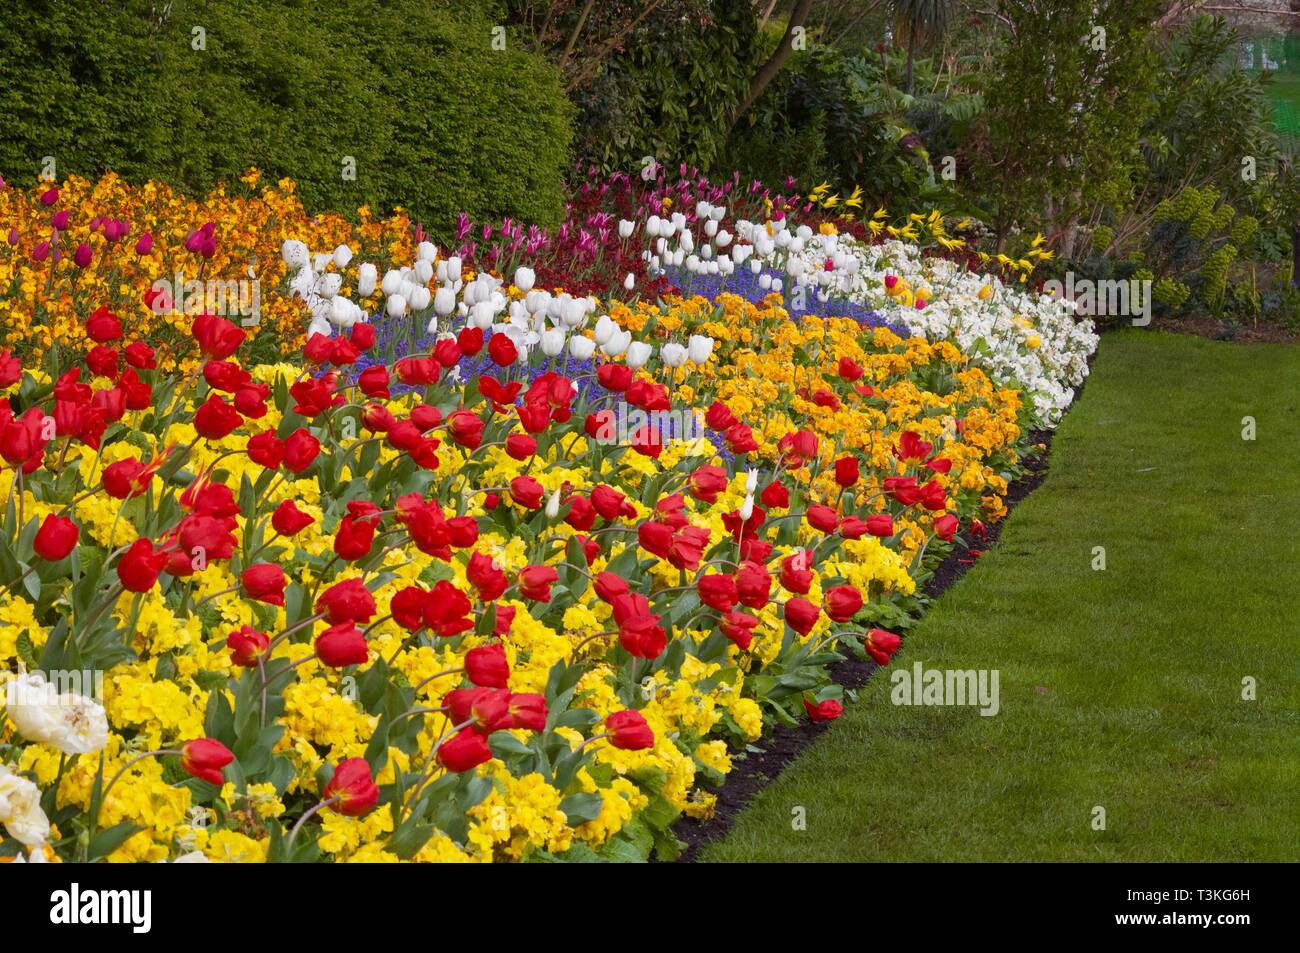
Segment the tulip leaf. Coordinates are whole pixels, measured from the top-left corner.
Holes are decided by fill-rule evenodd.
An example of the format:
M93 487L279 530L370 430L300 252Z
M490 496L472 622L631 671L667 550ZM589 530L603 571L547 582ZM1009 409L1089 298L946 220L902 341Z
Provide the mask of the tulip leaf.
M603 798L598 792L573 794L563 799L560 804L560 809L566 815L567 823L571 826L593 820L600 816L603 806Z
M95 835L89 842L87 860L92 862L109 855L136 833L146 829L127 821L123 821Z

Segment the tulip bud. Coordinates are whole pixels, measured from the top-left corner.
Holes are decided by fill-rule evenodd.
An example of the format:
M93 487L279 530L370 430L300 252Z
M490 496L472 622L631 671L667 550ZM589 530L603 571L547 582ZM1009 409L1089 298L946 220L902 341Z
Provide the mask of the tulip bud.
M589 338L577 335L569 338L569 350L571 355L576 359L580 361L584 361L588 360L593 356L595 348L595 342Z
M653 349L651 345L640 342L631 342L627 347L626 363L634 370L644 367L652 355Z
M536 275L533 269L524 266L520 266L516 269L513 281L515 287L521 291L527 293L534 287Z
M553 328L542 333L540 342L543 353L549 357L556 357L563 352L565 344L565 336L562 330Z
M364 263L360 266L357 290L358 296L363 298L368 297L374 292L378 279L377 267L371 263Z

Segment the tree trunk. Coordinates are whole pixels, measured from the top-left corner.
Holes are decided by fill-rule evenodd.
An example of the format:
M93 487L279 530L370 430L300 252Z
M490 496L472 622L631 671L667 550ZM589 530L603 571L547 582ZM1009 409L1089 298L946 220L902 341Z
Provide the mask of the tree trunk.
M793 49L793 41L796 29L804 26L815 0L796 0L783 38L771 57L763 64L752 79L747 93L732 115L728 129L729 134L741 116L755 104L771 81L778 75Z
M909 35L905 76L905 91L908 95L912 95L914 90L914 74L915 40L913 36Z

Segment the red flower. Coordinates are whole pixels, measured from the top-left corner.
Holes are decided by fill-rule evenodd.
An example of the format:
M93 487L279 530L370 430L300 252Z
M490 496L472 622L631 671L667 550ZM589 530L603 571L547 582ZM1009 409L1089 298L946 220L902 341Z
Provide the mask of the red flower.
M373 596L360 579L352 578L335 584L327 589L318 597L315 607L316 613L322 613L329 624L333 625L344 622L368 623L375 613L376 606Z
M499 688L507 688L510 671L504 648L499 642L490 645L473 648L466 653L464 663L467 675L473 684L480 687Z
M889 631L877 628L871 628L868 632L864 641L864 648L879 665L887 665L892 657L898 650L901 644L901 637Z
M786 487L777 481L765 487L760 496L760 502L770 509L785 509L789 507L789 493Z
M614 620L619 629L620 645L631 655L642 658L656 658L666 649L666 632L658 624L660 616L650 612L648 600L638 592L614 596L611 602Z
M124 356L127 364L134 368L141 370L150 370L156 368L155 350L142 342L135 342L124 348Z
M731 410L723 402L715 401L709 408L705 415L705 422L707 427L716 431L724 431L740 423Z
M243 590L248 597L260 602L281 607L285 605L284 592L287 582L286 575L280 566L270 563L257 563L247 567L242 571L240 579Z
M284 442L284 465L295 474L301 474L312 464L320 452L321 446L318 440L305 428L299 428L287 437Z
M815 505L808 508L805 514L806 521L814 528L826 533L833 533L838 525L838 518L834 510L824 505Z
M535 478L529 475L520 475L510 481L510 496L515 503L529 509L536 509L540 507L544 493L544 489L541 483Z
M505 333L494 333L490 338L488 344L488 354L492 361L499 366L504 367L512 365L518 359L518 350L513 341Z
M468 617L473 607L468 597L448 580L439 580L434 586L425 602L424 611L425 623L440 637L451 637L473 628L473 623Z
M485 737L477 732L470 730L462 730L439 746L437 756L438 763L450 772L463 773L491 760L493 756Z
M623 710L609 715L604 722L612 746L624 750L645 750L654 746L654 734L641 713L634 710Z
M325 665L332 668L341 668L349 665L364 664L368 658L368 647L363 634L350 621L329 627L316 639L315 650L317 658Z
M815 575L810 568L811 554L809 550L803 550L785 558L782 562L780 580L783 587L791 592L803 595L808 593Z
M481 601L491 602L499 598L508 587L508 580L504 572L498 567L493 559L485 553L476 552L471 555L467 569L467 579L475 588Z
M352 758L341 762L336 768L332 778L323 791L323 800L334 800L331 809L340 814L351 817L358 817L367 813L376 805L379 795L379 789L373 781L369 765L364 758Z
M211 314L203 314L195 318L191 331L205 357L214 358L225 358L233 354L244 341L245 332L236 325L225 319Z
M862 596L858 589L851 585L846 584L831 587L824 592L826 614L833 620L837 622L848 622L862 608L863 602Z
M621 516L636 516L636 510L628 500L626 496L604 484L599 484L591 490L590 498L593 506L598 514L606 520L613 520Z
M196 411L193 422L194 429L202 436L211 440L222 439L232 433L242 422L242 417L236 408L214 393Z
M889 513L871 515L866 519L867 530L871 535L879 537L888 537L893 535L894 531L894 525L892 516Z
M525 598L540 602L550 602L550 586L558 581L558 573L552 566L528 565L519 574L520 593Z
M427 358L415 358L407 357L398 361L394 367L399 380L402 384L417 386L428 386L437 382L441 373L441 365L435 359Z
M367 397L387 400L390 396L390 376L386 368L382 366L373 366L362 372L358 378L358 386Z
M411 633L424 627L424 607L429 594L424 588L418 585L411 585L402 588L394 594L390 601L390 612L396 622Z
M456 724L472 722L471 728L485 735L509 727L512 720L509 709L510 693L502 689L483 687L456 689L445 694L443 701L452 722Z
M842 704L834 699L827 699L815 705L803 698L803 704L812 722L822 722L833 721L842 715L844 709Z
M732 576L719 574L706 574L700 578L698 584L700 602L723 613L731 611L738 600L736 581Z
M79 535L79 528L70 519L52 514L47 514L33 541L34 550L39 557L50 562L56 562L68 556L76 546Z
M625 392L631 383L633 378L633 371L626 366L609 363L604 363L597 369L597 381L606 389L613 392Z
M151 590L167 561L167 555L163 552L155 552L149 539L141 538L136 540L118 563L117 572L120 582L127 591L141 593Z
M272 514L272 526L279 535L287 537L292 537L305 528L315 522L315 518L297 508L295 501L290 499L282 502Z
M181 761L183 769L192 776L219 787L224 785L224 777L221 769L235 760L233 754L220 742L214 739L203 738L186 742L182 747Z
M863 368L851 359L846 356L842 356L839 361L838 368L838 373L841 378L848 382L853 382L859 379L863 376L864 372Z
M350 562L356 561L369 555L372 548L376 525L373 519L356 519L349 515L342 518L335 533L333 550L340 558Z
M950 514L946 514L935 520L933 526L937 536L941 539L947 541L951 541L956 533L959 524L957 518Z
M764 566L746 560L739 568L736 574L736 588L740 602L749 608L760 609L768 602L770 591L771 579Z
M758 619L751 615L740 611L732 611L722 618L720 627L725 636L743 650L748 650L752 642L753 636L753 629L758 625Z
M481 443L484 427L483 421L471 411L466 409L454 411L448 418L447 424L448 432L454 442L472 450L477 449Z
M805 599L796 597L789 600L785 603L784 612L786 622L792 629L802 635L807 635L812 629L816 623L819 615L819 610L814 604Z
M718 495L726 490L728 481L726 471L721 467L710 465L705 465L696 469L689 477L689 492L697 499L710 504L716 503Z
M618 596L627 595L630 591L627 582L613 573L604 571L597 576L594 583L594 588L598 597L611 605Z
M535 454L537 447L537 441L531 436L524 434L512 434L505 439L505 450L510 457L518 461L522 461Z
M533 693L511 694L509 702L509 713L511 717L511 728L538 731L545 730L548 714L548 710L544 695Z
M247 443L247 451L251 460L268 469L277 469L283 461L285 454L285 443L275 435L274 431L269 429L250 438Z
M921 440L918 434L912 431L906 431L901 436L894 454L900 459L906 461L910 460L921 461L928 457L932 448L932 443Z
M236 665L244 667L255 667L270 649L270 639L268 635L255 629L251 626L245 625L238 630L232 631L228 636L226 645L231 652L232 660Z
M839 486L846 489L855 485L860 479L859 465L857 459L851 456L837 459L835 463L835 480Z
M919 500L923 507L932 511L943 510L946 506L946 491L938 482L932 480L921 487Z
M123 329L120 320L105 306L100 305L87 320L86 327L87 334L90 338L98 343L107 343L123 337Z

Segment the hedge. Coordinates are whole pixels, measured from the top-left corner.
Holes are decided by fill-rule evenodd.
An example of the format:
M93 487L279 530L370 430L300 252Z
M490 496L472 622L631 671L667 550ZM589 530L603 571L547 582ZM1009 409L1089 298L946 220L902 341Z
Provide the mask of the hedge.
M176 0L167 8L147 0L8 0L0 35L0 173L24 185L41 172L43 157L53 156L57 178L115 170L133 183L152 178L202 191L255 165L268 177L293 177L308 208L347 211L365 203L382 212L401 204L438 235L446 236L461 209L482 221L508 215L545 225L560 220L573 114L554 69L508 35L504 50L493 49L493 21L488 4L431 0L352 0L323 4L302 0ZM347 156L355 161L355 179L343 175Z

